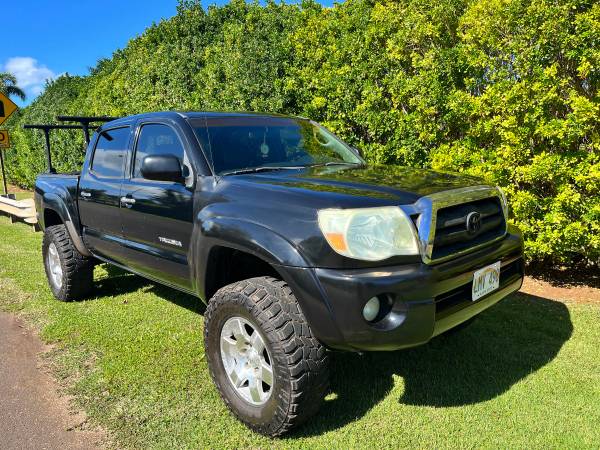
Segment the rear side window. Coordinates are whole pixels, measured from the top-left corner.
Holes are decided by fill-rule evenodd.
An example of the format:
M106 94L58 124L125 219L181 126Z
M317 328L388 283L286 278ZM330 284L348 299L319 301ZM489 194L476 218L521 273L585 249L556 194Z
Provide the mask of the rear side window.
M141 172L141 168L144 158L148 156L163 155L172 155L177 157L183 166L185 164L184 149L176 133L171 127L161 124L148 124L142 126L137 144L133 172L133 178L143 178Z
M123 177L125 158L127 151L129 135L129 127L125 127L104 131L100 134L95 150L91 168L96 175L102 177L119 178Z

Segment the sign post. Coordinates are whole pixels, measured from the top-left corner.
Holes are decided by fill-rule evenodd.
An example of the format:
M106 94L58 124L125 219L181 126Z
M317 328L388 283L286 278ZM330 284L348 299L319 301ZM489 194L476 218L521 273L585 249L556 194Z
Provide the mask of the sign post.
M10 147L10 143L8 131L4 130L0 130L0 163L2 176L3 180L4 196L8 196L7 188L7 184L5 172L3 150ZM4 94L0 91L0 125L6 121L10 115L12 115L17 109L17 105L13 102Z
M3 150L10 147L10 141L8 131L4 130L0 130L0 164L2 177L3 181L4 194L5 198L8 194L7 189L7 184L5 172L4 161Z

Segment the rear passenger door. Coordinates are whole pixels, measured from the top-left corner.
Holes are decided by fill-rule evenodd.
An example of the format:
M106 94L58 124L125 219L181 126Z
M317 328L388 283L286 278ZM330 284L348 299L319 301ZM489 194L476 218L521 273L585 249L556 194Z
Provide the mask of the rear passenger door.
M194 180L193 171L180 136L176 128L168 124L147 122L139 125L136 135L131 163L124 181L121 193L121 214L127 266L140 273L185 289L191 289L190 270L188 262L188 253L193 227L193 188ZM141 173L141 167L144 157L153 155L174 155L179 159L188 176L185 182L158 181L145 179Z
M120 263L122 256L120 241L122 235L120 209L121 185L123 181L130 137L130 126L102 130L97 138L94 150L87 162L80 179L78 204L80 218L83 228L83 235L87 245L94 254Z

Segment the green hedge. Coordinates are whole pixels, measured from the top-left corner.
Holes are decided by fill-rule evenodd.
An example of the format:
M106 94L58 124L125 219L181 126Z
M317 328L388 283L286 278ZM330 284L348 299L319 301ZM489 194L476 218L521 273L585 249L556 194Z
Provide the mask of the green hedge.
M195 1L181 1L176 16L151 27L108 60L101 60L87 77L63 76L51 84L11 125L53 118L57 113L107 114L120 115L163 109L208 109L273 111L305 115L321 122L364 151L370 161L460 171L480 176L505 188L512 206L513 220L525 233L527 258L535 263L599 265L600 247L600 4L596 1L488 0L472 1L450 0L350 0L327 9L307 0L296 6L269 2L265 7L236 0L225 6L204 9ZM43 166L40 137L14 129L17 152L8 152L10 179L29 187ZM65 132L54 138L58 169L77 169L82 158L80 137Z

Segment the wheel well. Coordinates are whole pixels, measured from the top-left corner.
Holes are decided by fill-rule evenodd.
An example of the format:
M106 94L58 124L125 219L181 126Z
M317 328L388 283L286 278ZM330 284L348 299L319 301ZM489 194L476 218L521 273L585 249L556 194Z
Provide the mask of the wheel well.
M235 282L250 278L262 276L270 276L281 279L281 277L275 269L267 262L251 254L238 250L226 247L218 247L212 249L208 259L209 263L205 280L205 297L207 302L220 288Z
M46 208L44 211L44 225L46 228L50 226L63 224L63 221L57 212L51 209Z

